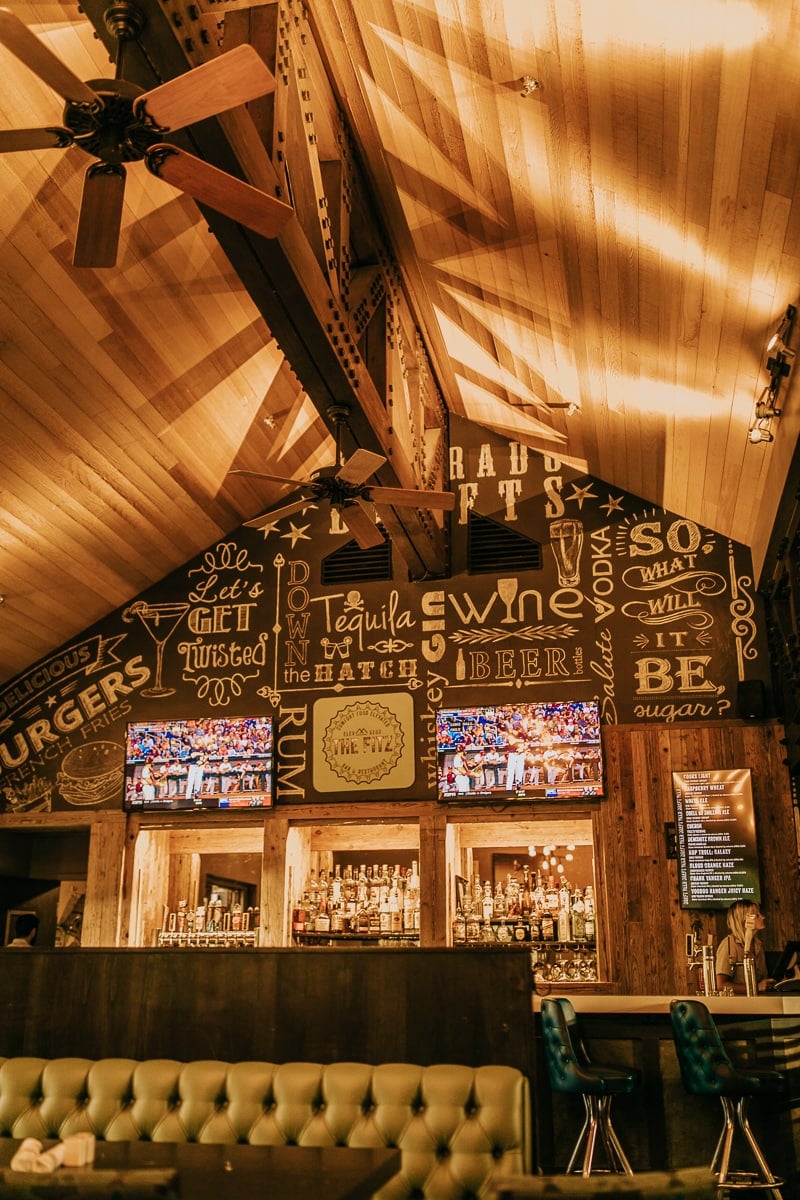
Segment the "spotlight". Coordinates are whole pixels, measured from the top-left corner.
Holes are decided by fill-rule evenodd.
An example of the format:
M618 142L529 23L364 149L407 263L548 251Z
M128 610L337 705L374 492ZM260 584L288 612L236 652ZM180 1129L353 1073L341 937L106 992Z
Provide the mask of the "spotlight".
M767 351L794 355L794 351L788 349L785 338L791 335L798 308L792 305L788 305L784 315L767 345Z
M769 428L767 424L757 424L750 428L748 434L748 441L753 444L766 443L774 441L774 436Z
M768 352L783 356L794 357L796 352L792 349L788 347L781 337L776 332L770 340L767 347Z
M757 421L771 420L781 415L781 411L771 406L771 402L760 401L756 403L755 415Z

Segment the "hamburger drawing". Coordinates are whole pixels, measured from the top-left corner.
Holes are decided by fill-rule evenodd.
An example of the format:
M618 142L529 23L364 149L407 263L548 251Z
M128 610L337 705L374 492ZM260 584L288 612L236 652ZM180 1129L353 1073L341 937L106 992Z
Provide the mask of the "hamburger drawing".
M94 741L71 749L64 757L56 781L62 798L68 803L75 806L97 806L114 797L122 794L124 759L122 747L110 741Z

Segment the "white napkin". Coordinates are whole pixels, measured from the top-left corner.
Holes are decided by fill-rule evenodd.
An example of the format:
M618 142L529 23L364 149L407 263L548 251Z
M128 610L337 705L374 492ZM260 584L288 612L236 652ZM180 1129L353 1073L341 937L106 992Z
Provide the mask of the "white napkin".
M66 1162L68 1166L79 1167L90 1165L94 1159L95 1137L90 1133L79 1133L70 1136L46 1151L39 1140L34 1138L25 1138L10 1162L10 1168L15 1171L31 1173L50 1173Z

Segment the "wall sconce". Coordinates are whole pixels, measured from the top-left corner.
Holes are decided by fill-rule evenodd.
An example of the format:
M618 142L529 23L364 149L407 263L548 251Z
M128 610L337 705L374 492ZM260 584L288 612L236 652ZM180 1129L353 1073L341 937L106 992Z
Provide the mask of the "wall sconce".
M765 387L756 403L754 417L748 432L748 441L752 444L768 443L775 440L771 422L781 416L781 411L777 406L780 390L784 380L788 377L792 365L789 360L795 356L795 351L789 348L788 343L793 333L798 308L794 306L789 304L778 327L770 338L767 347L766 369L770 378L769 384Z

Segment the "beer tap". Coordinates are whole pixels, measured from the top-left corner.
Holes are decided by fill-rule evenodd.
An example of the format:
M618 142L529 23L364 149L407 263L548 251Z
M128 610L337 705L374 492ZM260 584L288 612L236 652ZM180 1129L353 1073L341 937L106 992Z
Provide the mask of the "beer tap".
M697 986L697 993L709 996L716 994L716 983L715 960L713 945L713 934L708 934L705 945L702 941L703 928L701 920L696 916L691 923L691 932L686 935L686 949L689 971L698 971Z

